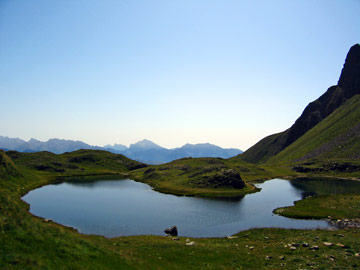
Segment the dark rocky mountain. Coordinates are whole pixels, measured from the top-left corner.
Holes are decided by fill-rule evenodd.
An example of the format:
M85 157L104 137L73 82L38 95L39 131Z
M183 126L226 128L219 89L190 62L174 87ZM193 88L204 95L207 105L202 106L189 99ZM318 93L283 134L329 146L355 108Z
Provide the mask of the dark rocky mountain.
M319 123L333 112L347 100L357 94L360 94L360 44L356 44L349 50L337 85L331 87L319 98L308 105L305 109L302 114L290 128L283 132L269 136L263 139L243 153L240 157L245 161L255 163L260 163L265 162L283 150Z

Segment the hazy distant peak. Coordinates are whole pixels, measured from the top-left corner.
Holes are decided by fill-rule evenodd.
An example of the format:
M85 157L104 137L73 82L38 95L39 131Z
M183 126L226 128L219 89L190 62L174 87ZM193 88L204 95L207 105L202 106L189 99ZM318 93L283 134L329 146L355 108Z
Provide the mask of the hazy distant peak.
M41 142L39 140L32 138L27 142L30 143L34 143Z
M120 144L116 144L112 145L108 144L109 145L105 145L104 148L109 149L113 149L119 151L123 151L127 149L128 149L128 147L124 145Z
M162 149L164 148L160 146L149 140L145 139L142 140L134 144L131 144L129 148L131 150L141 150L158 149Z
M222 148L218 146L213 144L207 143L205 143L191 144L188 143L184 145L180 148L186 149L184 148Z

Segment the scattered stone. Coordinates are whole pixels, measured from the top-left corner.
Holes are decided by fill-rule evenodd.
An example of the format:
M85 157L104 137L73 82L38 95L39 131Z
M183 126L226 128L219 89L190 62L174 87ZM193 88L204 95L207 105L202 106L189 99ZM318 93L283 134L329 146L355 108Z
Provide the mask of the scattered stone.
M344 235L342 234L337 235L340 237L344 237Z
M263 238L266 239L266 240L270 238L266 236L266 237Z
M296 247L291 247L290 249L291 251L295 251L296 249Z
M164 232L169 235L172 236L177 236L178 234L178 230L176 226L172 226L170 229L168 228L165 229Z
M285 256L279 256L279 260L285 260Z
M360 257L360 253L355 253L355 257Z
M319 246L313 246L309 249L312 250L319 250Z
M172 240L177 241L181 240L177 237L174 238L172 238Z
M317 264L314 262L309 262L305 265L309 266L313 266Z
M345 248L345 245L341 244L342 243L337 243L336 245L342 248Z
M269 260L273 258L272 256L267 255L266 258L266 260Z
M52 219L44 219L44 223L45 221L47 223L52 221Z
M186 243L192 242L190 240L190 239L186 239Z
M252 250L255 248L252 246L250 246L249 249Z
M329 242L323 242L324 245L328 247L333 246L333 243Z
M234 239L238 238L238 236L227 236L227 239Z
M294 247L299 247L299 244L297 243L292 243L291 246Z
M303 245L301 246L305 247L309 247L309 244L305 242L301 244Z
M319 240L319 237L315 237L315 240Z
M187 242L186 245L189 246L194 246L195 244L195 242L193 241L189 242Z

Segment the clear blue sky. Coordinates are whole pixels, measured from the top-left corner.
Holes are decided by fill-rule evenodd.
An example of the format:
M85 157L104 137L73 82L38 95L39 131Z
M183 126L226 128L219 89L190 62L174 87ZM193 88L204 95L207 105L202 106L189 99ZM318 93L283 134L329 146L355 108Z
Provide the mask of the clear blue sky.
M119 0L0 0L0 135L28 139L32 137L42 140L56 137L66 139L81 140L94 145L113 143L129 144L146 138L166 147L174 147L189 143L209 142L224 147L235 147L245 150L265 136L282 131L292 125L307 104L322 94L330 86L336 84L347 53L351 46L360 42L360 0L282 0L264 1L196 0L161 1Z

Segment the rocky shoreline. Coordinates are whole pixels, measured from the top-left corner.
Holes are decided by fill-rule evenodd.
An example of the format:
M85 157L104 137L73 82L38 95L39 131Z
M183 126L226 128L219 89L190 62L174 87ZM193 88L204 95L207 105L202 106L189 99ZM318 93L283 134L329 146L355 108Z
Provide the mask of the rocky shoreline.
M360 218L352 219L340 219L334 220L329 218L328 221L329 224L340 229L349 228L360 228Z

